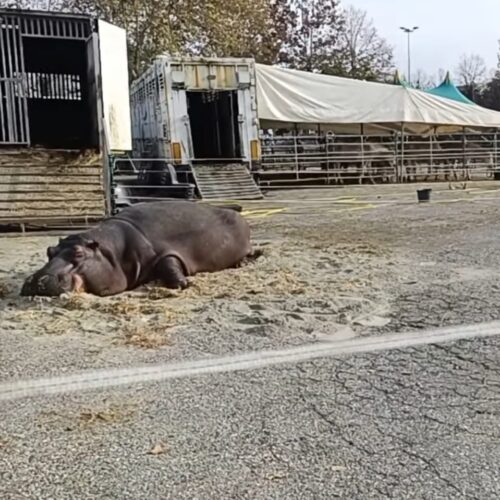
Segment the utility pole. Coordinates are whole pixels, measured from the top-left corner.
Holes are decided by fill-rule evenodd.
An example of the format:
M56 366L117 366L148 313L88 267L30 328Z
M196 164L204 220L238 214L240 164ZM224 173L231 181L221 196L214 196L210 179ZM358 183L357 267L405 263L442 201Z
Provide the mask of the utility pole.
M411 54L410 39L410 35L415 31L419 29L418 25L413 27L414 28L400 27L401 30L407 34L407 49L408 67L408 71L407 80L410 85L411 83Z

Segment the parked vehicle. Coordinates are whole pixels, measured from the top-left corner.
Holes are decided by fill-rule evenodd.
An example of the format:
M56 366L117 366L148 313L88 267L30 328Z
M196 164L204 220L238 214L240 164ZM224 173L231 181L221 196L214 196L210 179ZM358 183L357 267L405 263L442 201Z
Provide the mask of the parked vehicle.
M198 195L207 199L215 196L244 197L262 197L251 175L260 160L259 129L257 111L255 79L255 67L253 59L216 58L212 59L177 57L162 55L156 58L148 69L131 86L131 97L133 153L131 160L139 172L137 188L150 186L150 193L159 196L158 191L166 187L183 185L186 189L195 184ZM185 196L184 192L178 190L179 196Z

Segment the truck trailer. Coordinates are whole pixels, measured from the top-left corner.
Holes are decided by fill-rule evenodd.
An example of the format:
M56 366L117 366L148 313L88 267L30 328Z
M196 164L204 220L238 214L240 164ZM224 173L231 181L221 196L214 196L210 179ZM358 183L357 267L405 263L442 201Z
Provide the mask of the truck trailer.
M130 160L117 160L115 171L117 182L123 193L126 188L131 201L169 196L176 196L176 188L180 196L189 197L191 183L195 189L194 194L203 199L260 199L262 195L251 173L258 168L260 160L259 125L257 113L255 67L254 60L245 58L207 58L161 55L156 57L148 68L131 86L131 105L133 154ZM128 187L124 179L128 172L129 176ZM133 180L135 172L139 179Z
M111 203L108 159L110 155L128 153L132 150L126 33L123 29L90 16L56 13L1 9L0 14L0 227L36 225L46 227L83 225L101 218L111 212Z

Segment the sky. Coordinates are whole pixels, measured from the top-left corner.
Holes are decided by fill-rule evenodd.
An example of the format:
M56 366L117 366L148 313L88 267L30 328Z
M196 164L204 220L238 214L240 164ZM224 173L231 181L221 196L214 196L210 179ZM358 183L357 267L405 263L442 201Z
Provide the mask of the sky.
M430 74L437 74L440 68L454 72L461 54L480 54L486 62L488 69L496 68L498 44L500 37L500 0L476 0L472 1L458 0L342 0L344 6L350 5L367 11L379 33L393 46L396 64L402 73L407 74L407 35L400 30L400 26L410 27L419 26L419 30L411 35L411 72L421 69Z

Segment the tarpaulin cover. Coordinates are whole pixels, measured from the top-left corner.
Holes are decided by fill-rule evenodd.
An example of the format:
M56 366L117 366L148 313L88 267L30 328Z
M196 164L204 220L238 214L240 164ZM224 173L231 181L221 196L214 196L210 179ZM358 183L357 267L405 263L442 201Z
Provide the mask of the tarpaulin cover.
M452 133L461 131L464 127L469 129L491 129L500 127L500 113L478 106L474 106L430 94L423 91L396 85L368 82L258 64L256 70L258 115L262 128L286 127L293 123L300 128L314 128L319 126L321 130L329 130L342 133L381 133L404 129L408 133L422 134L437 133Z
M454 100L468 104L475 104L472 100L468 99L454 84L451 80L450 74L448 72L443 82L439 86L425 91L428 93L438 96Z

